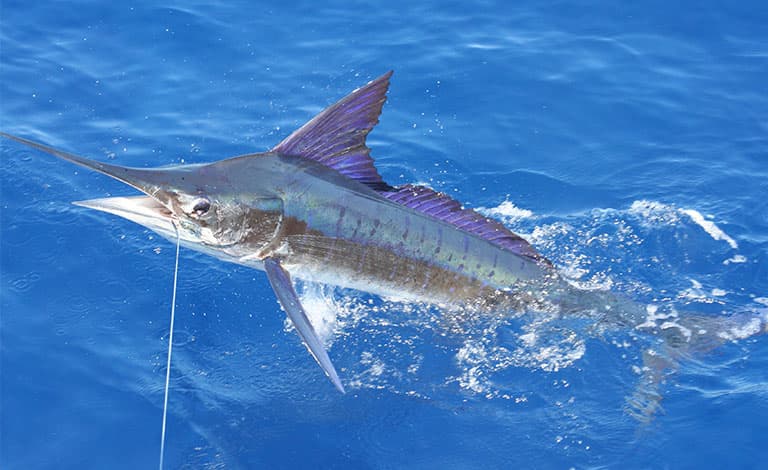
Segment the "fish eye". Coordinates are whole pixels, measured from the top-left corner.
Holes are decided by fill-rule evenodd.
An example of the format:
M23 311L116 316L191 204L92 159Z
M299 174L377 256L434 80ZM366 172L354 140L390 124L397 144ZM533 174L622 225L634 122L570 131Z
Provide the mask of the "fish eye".
M201 198L196 200L193 207L192 211L196 216L201 216L208 212L211 206L211 204L209 200L205 198Z

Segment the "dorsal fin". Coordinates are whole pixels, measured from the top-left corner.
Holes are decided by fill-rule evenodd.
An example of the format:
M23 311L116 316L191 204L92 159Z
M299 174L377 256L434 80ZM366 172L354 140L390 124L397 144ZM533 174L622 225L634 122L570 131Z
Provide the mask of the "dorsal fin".
M334 169L347 176L375 188L386 187L370 156L370 150L366 145L366 136L377 123L386 95L392 70L351 93L333 105L327 108L274 147L271 151L287 155L298 156L313 160Z
M550 263L525 240L498 221L484 216L471 209L462 208L461 204L444 193L440 193L424 186L406 185L391 191L382 191L378 193L391 201L418 211L443 221L464 231L480 237L501 248L531 259L550 265Z

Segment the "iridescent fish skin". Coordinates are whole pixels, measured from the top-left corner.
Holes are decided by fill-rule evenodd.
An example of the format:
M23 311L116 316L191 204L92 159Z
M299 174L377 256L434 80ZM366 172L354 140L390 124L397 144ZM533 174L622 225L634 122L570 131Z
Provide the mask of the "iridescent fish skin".
M571 287L529 243L497 221L462 207L460 203L427 187L410 185L392 187L378 173L365 140L378 121L389 84L390 72L356 90L328 108L267 152L250 154L209 163L158 168L128 168L87 159L27 139L0 132L6 138L113 177L145 193L141 196L94 199L75 204L121 216L148 228L185 246L226 261L264 270L280 302L307 347L339 391L345 390L293 287L292 278L351 288L390 298L436 304L449 307L513 312L555 304L560 314L588 311L604 325L642 327L646 316L645 307L608 292L582 291ZM759 333L767 329L763 321Z
M533 297L525 290L535 282L539 287L558 282L556 271L532 246L498 222L466 209L448 196L420 186L392 187L377 172L365 137L378 122L389 84L391 71L365 85L323 111L268 152L244 155L210 163L156 168L129 168L91 160L16 136L0 133L7 138L112 177L144 192L143 196L94 199L75 204L122 216L173 240L178 236L184 246L230 262L265 270L282 306L290 316L307 347L339 390L344 390L336 372L305 313L292 284L292 277L365 291L387 297L453 306L525 308Z

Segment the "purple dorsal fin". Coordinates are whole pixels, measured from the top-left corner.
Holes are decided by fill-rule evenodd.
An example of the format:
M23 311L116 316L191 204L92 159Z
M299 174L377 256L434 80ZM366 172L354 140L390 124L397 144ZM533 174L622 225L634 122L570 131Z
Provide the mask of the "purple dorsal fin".
M327 108L274 147L272 151L286 155L299 156L321 163L351 178L374 187L387 187L378 172L370 155L370 150L366 145L366 136L377 123L386 95L389 84L390 71L351 93L333 105Z
M496 220L484 216L471 209L462 208L461 204L446 194L437 192L424 186L406 185L391 191L382 191L378 193L391 201L418 211L445 222L462 230L480 237L499 247L517 254L526 257L549 264L547 260L540 254L524 239Z

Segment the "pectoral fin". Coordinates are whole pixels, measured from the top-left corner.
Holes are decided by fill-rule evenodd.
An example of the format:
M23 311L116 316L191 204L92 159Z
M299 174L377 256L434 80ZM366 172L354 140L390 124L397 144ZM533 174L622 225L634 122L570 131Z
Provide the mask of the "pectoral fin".
M297 294L292 284L289 273L282 267L278 261L272 258L266 258L263 263L270 283L280 303L295 327L299 335L310 352L339 391L345 393L344 388L332 363L321 341L309 320L301 304Z

